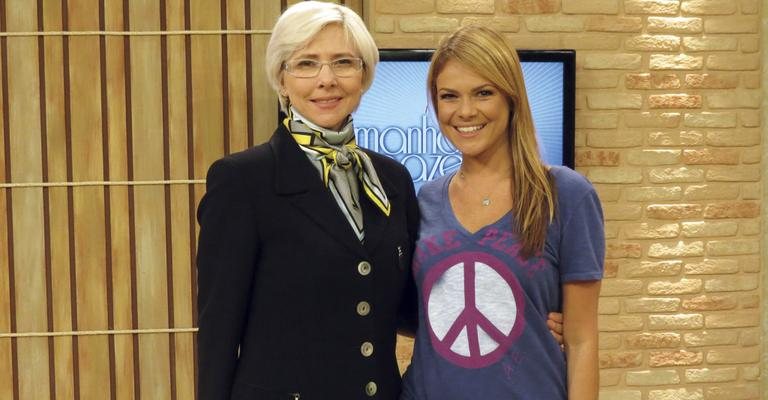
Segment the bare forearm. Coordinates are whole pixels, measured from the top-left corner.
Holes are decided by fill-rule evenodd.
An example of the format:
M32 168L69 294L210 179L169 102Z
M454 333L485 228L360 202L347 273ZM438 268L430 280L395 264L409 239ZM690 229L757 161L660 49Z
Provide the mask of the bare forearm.
M601 281L580 282L566 283L563 288L564 296L564 321L563 325L565 346L567 361L568 400L597 400L599 384L597 350L598 344L597 307Z
M569 345L566 341L568 393L568 400L596 400L598 396L599 382L597 349L596 340L578 344Z

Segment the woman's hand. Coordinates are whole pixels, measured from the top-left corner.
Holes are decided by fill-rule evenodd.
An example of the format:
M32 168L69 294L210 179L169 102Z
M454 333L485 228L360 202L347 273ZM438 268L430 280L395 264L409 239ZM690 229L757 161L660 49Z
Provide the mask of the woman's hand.
M546 323L551 333L562 348L563 345L563 314L556 312L550 312Z

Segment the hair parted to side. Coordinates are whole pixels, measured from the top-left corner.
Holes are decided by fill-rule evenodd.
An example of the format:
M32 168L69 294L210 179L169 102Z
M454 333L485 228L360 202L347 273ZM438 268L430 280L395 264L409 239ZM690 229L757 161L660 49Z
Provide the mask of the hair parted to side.
M337 24L343 28L351 44L355 47L364 63L363 76L363 91L367 90L371 85L379 58L378 50L374 41L360 17L353 11L347 7L336 4L318 1L302 1L288 8L278 19L273 29L271 37L266 50L265 64L268 81L279 97L281 109L285 112L288 106L288 99L280 94L284 63L297 51L305 47L326 25Z
M436 113L438 108L436 81L437 77L449 60L457 61L495 85L505 96L509 103L511 112L508 129L510 152L513 167L511 173L512 210L514 217L513 231L518 234L523 244L522 253L526 258L543 249L549 224L553 221L556 212L555 189L547 168L541 159L519 59L516 51L502 35L493 29L478 25L469 25L460 28L442 40L432 57L427 83L431 101Z

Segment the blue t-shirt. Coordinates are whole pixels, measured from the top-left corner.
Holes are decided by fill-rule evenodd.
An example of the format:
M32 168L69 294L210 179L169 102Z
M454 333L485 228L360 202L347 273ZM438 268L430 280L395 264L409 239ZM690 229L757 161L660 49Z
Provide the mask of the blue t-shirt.
M562 282L602 279L603 270L604 236L602 213L598 198L592 186L584 177L566 167L551 167L557 191L557 211L555 220L549 226L544 251L526 259L520 255L521 244L512 230L512 216L509 212L499 220L472 233L462 227L453 213L448 197L448 185L452 176L445 176L424 186L418 194L421 214L420 231L413 263L413 271L419 294L419 322L411 365L405 375L402 400L475 400L479 399L554 400L567 398L565 356L546 326L548 312L562 310Z

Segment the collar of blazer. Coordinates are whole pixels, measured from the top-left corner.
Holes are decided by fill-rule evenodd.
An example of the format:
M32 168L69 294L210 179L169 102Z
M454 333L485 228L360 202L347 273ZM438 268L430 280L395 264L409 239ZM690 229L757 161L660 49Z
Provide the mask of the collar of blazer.
M372 252L385 234L391 218L387 217L369 201L362 200L365 228L365 239L363 247L330 193L323 183L318 171L299 147L286 128L281 124L269 141L275 161L275 192L293 203L332 237L334 237L361 256L366 258L366 252ZM372 155L371 159L384 189L392 204L397 204L394 200L399 195L392 178L392 173L384 169L388 166L379 160L377 155Z

